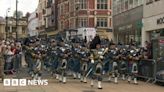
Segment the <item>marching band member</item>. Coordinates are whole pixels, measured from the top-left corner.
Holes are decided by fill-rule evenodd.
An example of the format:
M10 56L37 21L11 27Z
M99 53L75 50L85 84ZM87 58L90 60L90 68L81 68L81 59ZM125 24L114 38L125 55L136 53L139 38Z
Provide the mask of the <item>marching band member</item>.
M68 60L70 56L71 55L69 46L66 46L68 45L63 42L61 42L60 45L61 46L60 49L60 53L59 57L60 55L59 64L58 71L60 75L59 76L59 81L64 83L65 85L66 82L66 78L67 80L66 76L66 72L68 68Z
M81 50L81 82L87 83L87 77L86 76L88 68L89 62L89 58L90 52L89 54L89 49L88 49L85 47L84 46Z
M137 80L138 68L138 61L140 60L139 55L139 50L133 46L132 46L130 51L129 54L129 63L130 67L129 65L130 69L129 71L130 73L128 77L128 82L130 83L132 79L134 80L134 84L138 84Z
M98 80L98 84L97 85L98 89L102 89L102 85L101 82L102 84L102 79L103 65L103 56L106 52L107 50L108 52L108 49L104 50L102 50L100 44L97 44L96 47L97 48L92 50L90 58L91 58L91 68L89 72L91 71L91 78L92 76L91 83L91 87L95 86L94 85L94 80L97 79Z
M111 45L110 49L110 53L112 61L111 64L112 64L111 68L112 66L111 73L112 71L112 76L114 79L114 83L116 83L117 85L118 81L118 66L119 56L119 52L118 54L119 49L117 48L115 44ZM108 81L111 81L111 76L109 76Z

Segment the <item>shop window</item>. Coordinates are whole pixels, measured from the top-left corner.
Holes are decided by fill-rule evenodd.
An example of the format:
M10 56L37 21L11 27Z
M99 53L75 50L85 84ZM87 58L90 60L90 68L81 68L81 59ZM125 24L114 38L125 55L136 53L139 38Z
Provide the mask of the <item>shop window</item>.
M160 30L160 36L164 36L164 28L161 32Z

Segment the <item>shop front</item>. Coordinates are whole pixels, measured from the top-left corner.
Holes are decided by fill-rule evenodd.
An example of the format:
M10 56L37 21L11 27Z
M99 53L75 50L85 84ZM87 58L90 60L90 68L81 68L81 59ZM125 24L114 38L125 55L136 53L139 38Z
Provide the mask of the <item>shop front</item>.
M145 41L150 41L150 42L154 39L159 39L164 38L164 12L163 14L157 15L152 17L146 18L143 19L144 26L142 30L142 46L144 46Z
M105 39L113 40L113 30L112 29L104 28L97 28L97 34L99 34L100 38Z
M140 7L137 7L128 11L118 14L114 16L113 15L113 19L114 23L113 22L114 30L114 35L115 41L116 43L131 44L132 42L136 42L139 46L141 43L141 32L143 24L142 22L143 14L143 6L138 6Z

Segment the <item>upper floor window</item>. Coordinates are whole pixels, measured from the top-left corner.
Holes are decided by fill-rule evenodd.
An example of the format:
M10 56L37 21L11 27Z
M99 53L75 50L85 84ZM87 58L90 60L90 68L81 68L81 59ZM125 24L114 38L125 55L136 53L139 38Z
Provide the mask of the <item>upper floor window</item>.
M108 27L108 19L106 18L97 18L97 27Z
M108 9L108 0L97 0L97 9Z
M125 10L128 10L129 6L128 0L125 0Z
M133 8L133 0L129 0L129 7L130 9Z
M121 0L121 12L123 12L125 8L125 5L123 0Z
M79 0L80 7L78 8L83 9L87 9L87 1L89 0Z
M140 0L134 0L134 7L137 7Z

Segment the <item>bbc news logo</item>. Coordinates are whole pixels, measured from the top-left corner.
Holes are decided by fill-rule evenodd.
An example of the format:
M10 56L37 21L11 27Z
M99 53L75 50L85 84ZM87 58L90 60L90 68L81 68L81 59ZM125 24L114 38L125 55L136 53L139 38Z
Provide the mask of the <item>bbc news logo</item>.
M3 83L5 87L6 86L35 86L39 85L44 86L48 85L48 80L44 79L46 80L34 80L20 79L4 79Z

